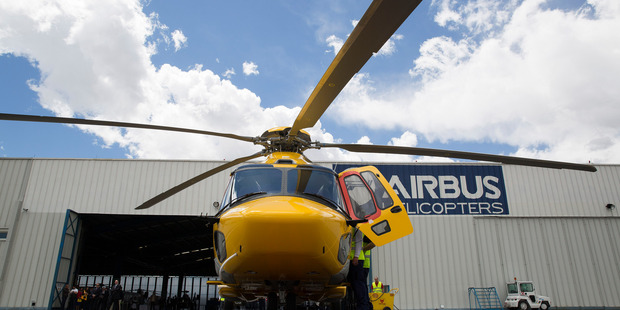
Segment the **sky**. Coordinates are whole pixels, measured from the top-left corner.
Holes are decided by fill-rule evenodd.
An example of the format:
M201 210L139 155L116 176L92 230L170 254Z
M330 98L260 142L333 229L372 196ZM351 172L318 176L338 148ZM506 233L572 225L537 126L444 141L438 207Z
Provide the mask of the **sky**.
M2 0L0 10L0 112L85 118L157 124L256 136L273 127L290 125L349 33L371 2L367 0L267 1L64 0ZM620 0L527 0L489 1L424 0L378 53L353 78L309 134L320 142L382 144L427 147L587 163L620 163ZM0 157L38 158L120 158L230 160L256 152L261 148L245 142L187 134L158 132L144 130L0 121ZM440 162L447 159L394 155L361 154L332 149L306 151L313 161Z

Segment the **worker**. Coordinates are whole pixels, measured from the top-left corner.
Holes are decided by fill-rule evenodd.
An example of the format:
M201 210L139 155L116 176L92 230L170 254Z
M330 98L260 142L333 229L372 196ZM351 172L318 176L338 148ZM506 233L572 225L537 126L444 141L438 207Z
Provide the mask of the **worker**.
M364 277L365 281L368 281L368 277L370 269L371 262L371 258L370 251L374 246L374 245L367 236L363 236L363 246L362 250L364 254L365 259L364 260L363 269L364 267Z
M356 309L361 310L371 310L372 306L369 299L367 284L363 266L365 258L364 253L362 250L363 246L363 233L358 229L354 234L353 240L351 244L351 249L349 257L350 261L349 272L347 277L352 289L356 305Z
M226 308L225 303L225 298L222 296L220 296L219 303L219 309L224 309Z
M380 283L378 276L375 276L374 281L372 284L372 292L375 293L383 293L383 285L381 281Z

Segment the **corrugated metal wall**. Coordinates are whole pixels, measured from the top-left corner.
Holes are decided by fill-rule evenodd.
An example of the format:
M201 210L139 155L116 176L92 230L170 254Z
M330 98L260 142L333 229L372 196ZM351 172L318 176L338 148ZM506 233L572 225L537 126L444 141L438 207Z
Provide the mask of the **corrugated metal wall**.
M594 173L551 169L542 169L513 166L507 166L503 167L510 211L510 216L603 216L618 215L618 209L611 213L604 206L609 203L620 204L620 173L618 173L618 166L603 165L597 167L598 171Z
M413 235L373 251L372 272L392 288L400 288L394 303L401 309L437 309L443 305L447 308L468 308L468 287L496 287L502 301L506 296L505 283L515 278L534 281L539 294L550 296L554 307L620 307L620 252L620 218L545 218L493 217L421 216L413 218L415 230Z
M22 204L26 181L29 174L31 162L22 160L2 160L0 163L0 228L8 232L6 241L0 241L0 297L6 295L8 290L10 290L10 286L14 284L14 277L11 272L12 268L11 264L20 259L13 254L21 250L21 242L15 228L19 227L19 222L22 215ZM0 298L0 305L7 305L4 300Z
M124 160L35 160L31 179L24 204L32 208L37 212L56 212L68 209L81 213L142 214L149 215L166 214L197 215L215 211L211 204L215 201L219 201L224 192L231 169L216 175L183 191L147 210L134 210L138 205L152 197L188 179L222 164L223 162Z
M415 232L406 238L373 251L373 272L393 288L402 289L396 297L396 305L401 309L439 309L443 304L445 308L469 308L468 287L496 287L502 301L506 295L505 283L516 277L523 280L534 280L539 293L551 297L553 307L620 307L620 237L620 220L618 209L610 210L605 207L608 203L618 204L620 200L620 166L597 166L598 172L594 173L509 166L503 166L510 216L465 216L433 215L411 216Z
M396 299L396 305L401 309L468 308L467 287L496 286L502 300L506 293L504 283L513 278L534 280L539 291L551 297L554 306L619 307L620 245L616 237L620 232L619 210L610 211L605 208L606 203L620 204L620 166L597 166L600 172L592 173L503 166L510 216L466 216L436 215L410 216L414 226L413 235L373 251L373 274L379 275L385 283L401 290ZM9 228L8 241L0 242L1 268L0 281L0 307L28 307L32 299L45 308L49 298L66 209L71 209L79 213L146 214L172 214L195 215L213 213L212 202L220 199L227 183L228 173L221 173L145 211L137 211L133 208L149 198L187 179L221 164L221 162L128 160L90 160L0 159L0 228Z
M0 159L0 228L9 228L9 240L0 243L0 255L2 255L0 293L0 307L30 307L33 300L38 307L46 307L49 301L65 215L67 208L81 213L133 214L164 215L170 214L195 215L214 213L212 201L219 201L225 189L230 171L221 173L190 188L148 210L133 210L139 204L171 187L218 165L224 162L115 160ZM25 213L22 208L29 209Z
M382 282L400 290L395 299L395 305L400 309L435 309L443 305L448 308L462 308L467 307L467 288L480 282L480 271L476 252L475 233L471 217L441 216L418 216L412 218L414 233L407 237L372 251L372 274L379 277Z

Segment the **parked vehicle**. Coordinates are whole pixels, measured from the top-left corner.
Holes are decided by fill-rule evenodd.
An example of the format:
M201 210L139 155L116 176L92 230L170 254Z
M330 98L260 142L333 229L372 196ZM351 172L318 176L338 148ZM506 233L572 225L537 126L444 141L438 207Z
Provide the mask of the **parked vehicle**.
M504 303L504 307L508 309L513 309L526 310L535 309L548 310L551 306L550 298L549 297L536 294L534 285L532 281L517 281L515 277L515 282L507 282L507 297Z

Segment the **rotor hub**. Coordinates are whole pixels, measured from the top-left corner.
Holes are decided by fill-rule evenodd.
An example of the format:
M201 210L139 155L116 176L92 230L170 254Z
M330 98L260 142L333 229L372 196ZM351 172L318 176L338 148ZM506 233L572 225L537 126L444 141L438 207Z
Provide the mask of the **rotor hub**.
M289 135L291 127L275 127L264 132L256 143L264 146L268 152L290 152L301 153L305 150L312 147L311 137L305 130L301 130L295 135Z

